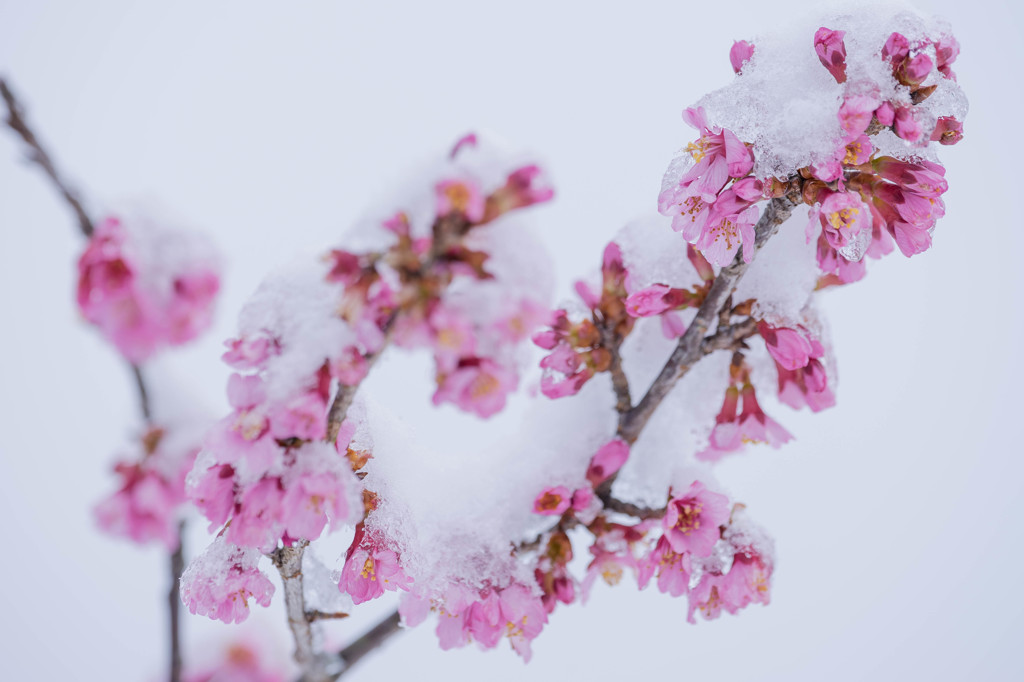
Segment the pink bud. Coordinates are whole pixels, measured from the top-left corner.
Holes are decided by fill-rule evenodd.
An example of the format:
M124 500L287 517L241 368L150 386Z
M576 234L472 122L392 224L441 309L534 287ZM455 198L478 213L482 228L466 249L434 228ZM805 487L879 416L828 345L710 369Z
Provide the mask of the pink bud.
M615 439L601 447L594 456L587 471L587 478L595 487L618 471L629 457L629 445L623 440Z
M834 31L821 26L816 32L814 38L814 47L820 61L829 71L839 84L846 81L846 53L844 41L845 31Z

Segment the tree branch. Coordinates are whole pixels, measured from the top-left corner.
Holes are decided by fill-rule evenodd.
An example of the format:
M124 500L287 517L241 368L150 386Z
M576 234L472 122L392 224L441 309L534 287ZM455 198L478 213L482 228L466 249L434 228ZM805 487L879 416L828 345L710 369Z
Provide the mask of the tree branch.
M6 125L17 133L28 148L27 158L42 169L75 215L81 233L88 239L94 232L93 224L76 192L67 183L27 121L24 109L4 79L0 78L0 95L6 106L7 112ZM180 608L179 581L184 568L182 544L185 524L181 522L178 529L179 542L178 549L170 555L170 566L172 581L168 596L170 631L170 645L169 682L181 682L182 658L180 640ZM140 367L135 364L130 364L137 392L141 414L147 425L151 425L153 417L149 391Z
M622 364L621 351L622 338L614 329L610 329L606 322L600 325L602 347L609 351L611 357L609 369L612 381L613 389L616 395L616 409L620 415L629 411L632 407L629 383Z
M340 652L338 656L346 666L331 679L338 679L350 670L355 663L382 644L393 635L401 631L401 617L398 611L396 610L354 642Z
M303 671L302 682L325 682L330 679L325 669L326 659L316 652L312 627L306 613L303 586L302 561L305 548L309 545L309 540L300 540L291 546L279 548L269 555L281 576L284 588L287 619L296 645L294 658Z
M171 584L168 596L170 635L170 669L169 678L170 682L181 682L182 661L180 635L180 608L181 600L179 590L180 578L184 570L184 550L183 546L185 522L179 522L178 533L179 543L177 548L170 556Z
M79 228L87 238L93 234L93 224L85 210L76 192L63 180L51 158L47 153L25 119L24 110L5 81L0 78L0 95L4 101L8 112L7 125L20 136L29 149L28 159L42 168L66 202L74 212L79 224Z

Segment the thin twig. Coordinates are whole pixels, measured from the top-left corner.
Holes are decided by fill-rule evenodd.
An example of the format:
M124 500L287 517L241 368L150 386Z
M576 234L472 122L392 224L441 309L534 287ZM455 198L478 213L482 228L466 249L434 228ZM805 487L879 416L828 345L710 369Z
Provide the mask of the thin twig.
M58 172L54 163L26 121L24 110L5 81L0 78L0 95L4 101L8 112L7 125L19 135L29 149L28 159L42 168L75 214L82 232L87 238L93 234L93 224L76 193L66 182Z
M340 652L339 657L346 666L331 679L338 679L350 670L361 659L366 655L383 644L388 638L401 631L401 617L397 609L354 642Z
M317 610L306 611L306 617L307 621L312 622L320 620L334 620L348 618L350 614L343 612L325 612Z

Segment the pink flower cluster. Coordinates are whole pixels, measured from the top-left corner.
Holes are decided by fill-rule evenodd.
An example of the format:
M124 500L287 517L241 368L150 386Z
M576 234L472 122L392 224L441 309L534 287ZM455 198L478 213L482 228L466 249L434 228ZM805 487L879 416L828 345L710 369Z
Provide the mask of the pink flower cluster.
M670 499L661 525L663 533L650 552L636 563L639 587L643 590L655 576L659 591L675 597L687 595L689 602L689 621L695 622L693 615L699 609L708 620L717 617L723 608L733 614L752 603L768 604L772 563L769 552L750 541L750 533L734 520L736 512L730 513L728 497L708 490L700 481L696 481L681 495Z
M228 542L221 535L204 552L191 562L181 578L181 599L191 613L227 623L240 623L249 617L249 601L253 600L264 607L269 606L275 587L257 567L261 554L258 550L238 547Z
M465 239L473 231L511 211L550 200L554 192L544 184L541 170L533 164L511 170L503 185L488 193L470 173L448 176L436 183L433 224L429 236L415 237L407 214L398 213L383 225L396 238L387 251L381 253L359 254L338 250L331 253L332 267L328 280L344 285L343 319L360 332L361 347L349 351L354 367L364 372L365 362L358 361L378 351L388 332L399 347L428 347L435 356L437 387L432 401L436 404L449 403L486 419L504 408L508 394L519 384L511 352L544 318L547 310L530 298L515 301L498 320L477 320L477 315L451 304L444 295L449 285L458 278L485 281L494 278L486 266L490 254L467 247ZM453 151L452 158L478 143L473 135L462 138ZM353 372L353 384L362 378L360 372Z
M748 262L752 259L755 235L753 227L760 215L756 203L765 198L761 181L750 176L754 162L753 152L730 130L709 126L702 107L685 109L683 119L701 132L700 138L687 146L686 150L694 164L677 178L667 174L658 202L659 212L673 218L672 226L712 264L722 266L728 265L742 246L744 260Z
M818 264L825 275L822 285L849 283L861 279L865 273L864 255L879 258L893 250L893 240L904 255L910 256L928 249L936 220L945 213L941 197L947 187L942 166L928 161L905 161L877 155L870 136L890 127L896 135L918 146L926 146L931 140L950 145L962 138L962 124L952 117L940 117L929 132L916 108L937 88L936 78L954 78L950 66L960 49L952 37L947 36L912 44L902 35L894 32L881 50L882 58L891 66L894 80L909 91L909 101L884 99L867 85L850 82L837 114L843 135L833 157L802 172L809 181L803 187L804 200L813 207L807 233L809 242L818 233ZM836 70L845 67L844 33L821 28L815 43L822 61L842 83ZM931 49L938 58L937 64L927 52Z
M167 446L164 431L158 428L151 428L141 439L141 456L133 461L118 462L114 469L121 480L121 486L115 493L98 504L94 510L98 524L104 531L142 544L154 541L161 543L171 552L179 546L178 528L182 507L185 502L185 478L195 459L198 448L187 448L183 452Z
M179 345L194 338L208 327L212 319L213 303L219 288L219 275L210 252L189 236L161 229L158 236L146 233L146 225L127 224L117 217L108 217L97 224L78 263L77 301L84 318L98 327L103 335L132 363L141 363L163 347ZM198 251L176 259L162 258L168 252L190 250ZM160 253L155 253L153 241L158 241Z
M404 599L400 608L405 625L412 627L422 622L431 610L438 613L437 633L441 648L445 650L464 646L474 641L483 649L492 649L506 637L514 650L528 662L531 656L531 643L539 634L548 620L543 600L525 585L514 582L503 587L488 587L476 589L457 584L451 584L441 597L432 599L412 594Z

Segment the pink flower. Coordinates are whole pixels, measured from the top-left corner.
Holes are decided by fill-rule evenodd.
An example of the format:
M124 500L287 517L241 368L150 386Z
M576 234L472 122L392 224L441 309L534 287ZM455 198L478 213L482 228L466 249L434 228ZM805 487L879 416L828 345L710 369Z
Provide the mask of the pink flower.
M239 548L218 538L205 551L191 563L181 578L181 599L191 613L227 623L240 623L249 616L249 600L253 599L263 607L269 606L275 588L266 576L256 568L261 555L257 550Z
M328 523L333 527L347 520L351 514L346 498L345 483L339 476L332 472L311 473L303 472L289 478L281 506L282 520L289 537L316 540Z
M893 124L895 116L895 110L893 106L890 102L884 102L875 110L874 114L880 124L887 127Z
M757 221L759 212L757 206L751 206L736 214L722 216L719 220L707 227L695 244L695 248L701 252L712 265L726 266L731 263L740 247L743 247L743 262L750 262L753 256L755 237L754 225Z
M841 164L848 166L857 166L868 162L874 150L871 142L868 136L863 134L851 141L845 147L845 154Z
M172 552L178 547L177 513L178 505L184 500L183 491L172 482L166 480L156 471L144 468L138 464L120 463L114 468L122 480L122 487L114 494L97 505L94 511L98 523L103 530L109 533L129 538L138 544L156 540Z
M662 523L668 542L676 553L688 552L701 557L709 555L720 536L718 526L728 520L729 514L728 497L708 490L700 481L694 481L685 493L670 500Z
M943 35L933 43L936 51L937 67L944 77L954 80L957 80L950 66L955 60L959 53L960 48L958 43L954 37L950 35Z
M346 346L341 352L339 356L330 362L330 374L338 380L340 384L348 386L356 386L366 377L369 368L364 356L356 346Z
M472 324L460 314L450 308L439 304L430 315L428 322L432 335L431 342L433 347L435 359L441 371L449 371L457 365L460 358L474 355L476 343Z
M843 39L845 35L845 31L834 31L821 26L816 32L814 38L814 45L815 51L820 61L839 84L846 81L846 51Z
M629 295L625 302L627 313L634 317L645 317L659 314L670 308L670 302L666 300L665 294L672 290L666 285L654 284Z
M235 506L235 469L229 464L218 464L208 468L202 473L194 472L188 478L188 497L211 523L209 528L211 532L226 522Z
M533 512L537 514L547 515L560 516L568 510L572 503L572 495L568 489L564 486L546 487L537 497L534 502L533 508Z
M790 370L802 368L808 364L812 350L811 343L802 333L795 329L782 327L777 328L769 325L762 321L758 325L758 331L766 343L768 351L779 365Z
M271 552L283 534L282 511L283 493L280 480L276 478L264 477L242 492L241 498L225 536L227 541L240 547L250 547Z
M657 575L657 582L659 591L677 597L687 593L692 570L690 553L686 552L681 553L674 551L667 535L662 535L648 557L640 562L638 574L638 584L640 589L644 589L654 575Z
M495 216L500 215L508 211L526 207L551 200L554 195L554 190L542 181L546 179L541 168L535 165L526 165L512 172L508 177L504 186L500 188L491 195L490 200L495 207Z
M955 144L961 140L963 136L963 124L954 117L939 117L935 128L930 137L930 141L938 141L943 145L951 145Z
M908 40L902 35L898 33L892 33L882 50L882 57L891 63L893 71L893 75L900 84L913 87L919 85L926 79L933 66L931 58L919 52L911 57L912 51Z
M471 180L452 180L440 181L436 186L437 206L436 211L438 216L445 216L451 214L459 214L473 224L483 219L485 208L485 200L476 183Z
M846 140L851 140L863 135L870 124L874 113L879 106L879 102L876 97L868 95L852 95L845 98L838 112L838 118Z
M741 178L749 174L753 166L753 154L731 131L718 128L709 128L702 108L688 108L683 113L683 120L703 133L697 142L689 144L686 149L696 163L680 179L676 185L666 188L659 199L659 209L665 216L676 212L675 206L682 205L689 197L697 197L707 204L713 203L729 178ZM703 209L695 204L688 209L692 214Z
M778 376L779 397L782 402L798 410L806 404L814 413L835 405L835 398L828 385L827 374L821 359L824 355L824 348L818 340L809 337L809 360L803 367L787 367L775 359Z
M623 466L629 456L630 449L628 444L620 439L614 439L601 447L594 456L591 461L586 474L588 481L595 487L614 474Z
M232 368L240 370L262 369L270 357L278 354L280 350L278 342L266 333L258 333L251 336L243 336L225 341L224 345L229 348L220 358Z
M547 620L547 613L542 601L524 586L514 583L500 591L499 605L504 635L508 637L513 648L527 663L531 657L531 641L538 636Z
M396 552L372 544L362 544L350 551L342 570L339 589L352 597L353 603L357 605L381 596L386 591L408 590L413 581L402 571Z
M730 60L732 67L736 74L740 74L742 70L743 65L750 60L754 52L754 45L746 41L742 40L740 41L735 41L730 51Z
M830 245L840 251L852 246L857 250L856 243L863 241L865 250L870 235L872 215L869 208L855 192L831 192L821 203L819 211L812 211L812 220L808 227L808 243L813 235L811 231L815 217L817 218ZM853 260L859 260L863 253L862 248L859 253L846 254ZM861 237L862 232L866 233Z
M735 613L753 603L768 604L770 600L770 581L773 568L755 553L737 552L734 556L733 564L728 574L719 582L718 589L723 604L730 613Z
M326 401L322 393L317 388L302 393L290 400L282 406L273 410L269 415L271 433L275 438L283 440L294 438L302 440L320 440L326 436Z
M177 269L141 261L140 254L148 253L137 245L138 234L132 232L117 218L109 217L98 223L78 264L79 274L77 297L83 316L98 327L103 335L129 360L136 363L142 362L163 346L179 345L192 339L208 327L212 319L212 304L219 287L219 277L208 255L196 253L191 261L178 260ZM182 233L168 231L161 235L167 245L192 244Z
M792 436L780 425L764 413L757 402L754 387L747 382L742 389L743 408L740 417L740 433L743 443L764 443L776 448L791 440Z
M438 388L433 397L433 404L438 405L444 402L451 402L464 411L472 412L483 418L487 418L503 409L509 392L513 391L518 383L518 378L515 372L488 358L462 358L454 371L440 375Z

